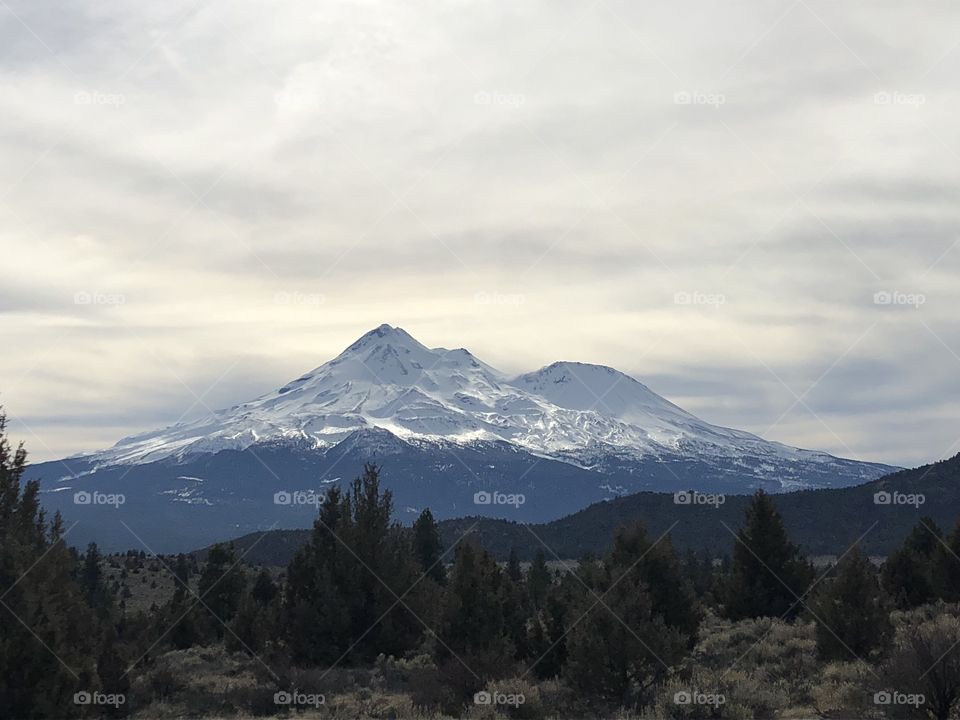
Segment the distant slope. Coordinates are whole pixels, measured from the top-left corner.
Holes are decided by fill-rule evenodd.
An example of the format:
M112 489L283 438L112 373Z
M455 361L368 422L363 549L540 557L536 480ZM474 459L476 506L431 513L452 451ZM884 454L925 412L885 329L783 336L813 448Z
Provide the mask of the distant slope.
M948 460L892 474L855 488L812 490L780 495L774 498L791 536L809 555L833 555L842 553L862 535L861 547L870 554L885 555L901 543L920 517L929 516L946 531L960 519L960 454ZM739 529L750 496L728 496L720 507L675 504L673 494L645 492L597 504L550 523L528 524L478 517L468 517L444 521L440 525L445 545L451 545L469 532L478 542L503 560L514 547L522 559L530 560L540 548L551 558L576 559L587 553L601 554L607 549L615 529L640 519L655 538L668 530L675 547L729 554L735 541L731 532ZM246 560L255 564L284 565L309 535L308 530L253 533L232 541L240 552L248 552ZM874 495L880 492L924 495L925 502L921 506L875 504Z

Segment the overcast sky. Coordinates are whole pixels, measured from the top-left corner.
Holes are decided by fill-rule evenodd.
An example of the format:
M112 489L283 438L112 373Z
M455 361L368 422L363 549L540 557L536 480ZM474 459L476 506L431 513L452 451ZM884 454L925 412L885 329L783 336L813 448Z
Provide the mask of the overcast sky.
M960 451L960 136L960 6L955 1L739 2L600 0L382 2L250 1L1 0L0 13L0 400L35 461L108 446L123 436L257 396L328 360L365 331L384 322L401 326L429 346L465 347L503 371L527 371L562 358L615 366L708 421L847 456L911 466Z

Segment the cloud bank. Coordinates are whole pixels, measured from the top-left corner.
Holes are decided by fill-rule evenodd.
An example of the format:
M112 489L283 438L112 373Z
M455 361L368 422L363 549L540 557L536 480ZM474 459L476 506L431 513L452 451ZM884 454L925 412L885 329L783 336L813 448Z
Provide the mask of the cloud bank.
M366 330L388 321L432 346L465 346L498 368L520 372L563 358L616 366L711 422L747 429L775 440L869 460L915 465L960 450L960 329L954 319L960 296L960 144L957 131L960 6L933 0L921 3L734 2L714 7L692 2L339 2L233 3L217 0L153 4L63 0L55 11L29 0L0 2L0 332L0 400L35 460L61 457L267 391L328 359Z

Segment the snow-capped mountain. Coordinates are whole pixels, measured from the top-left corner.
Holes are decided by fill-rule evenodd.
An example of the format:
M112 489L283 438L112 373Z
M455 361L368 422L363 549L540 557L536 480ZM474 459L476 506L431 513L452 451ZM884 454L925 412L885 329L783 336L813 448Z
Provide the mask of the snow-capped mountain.
M768 457L773 461L833 463L836 459L824 453L799 450L743 432L712 425L679 408L629 376L608 367L563 361L517 377L510 377L477 359L466 349L427 348L402 329L383 324L364 335L335 358L269 394L196 421L126 438L110 449L89 456L100 464L142 463L228 449L242 450L257 443L295 441L320 449L332 447L356 431L375 428L388 431L402 440L459 445L484 441L504 441L536 454L571 461L581 453L585 459L607 452L641 459L678 455L731 458Z
M285 489L322 489L353 476L364 460L380 461L401 513L429 505L439 517L484 513L526 520L545 520L571 512L595 501L637 491L690 489L745 494L760 486L775 492L810 487L835 487L862 483L893 470L887 466L864 463L766 441L752 434L709 424L666 400L635 379L610 367L562 361L513 378L482 362L465 349L428 348L399 328L383 325L363 335L338 356L271 393L193 421L125 438L110 449L42 465L47 504L57 505L78 489L105 489L145 501L144 509L156 514L158 496L173 508L166 521L182 525L184 508L200 509L218 540L240 529L254 529L277 512L257 499ZM509 507L473 502L475 493L484 489L524 495L525 503ZM316 510L308 507L296 520L305 523Z

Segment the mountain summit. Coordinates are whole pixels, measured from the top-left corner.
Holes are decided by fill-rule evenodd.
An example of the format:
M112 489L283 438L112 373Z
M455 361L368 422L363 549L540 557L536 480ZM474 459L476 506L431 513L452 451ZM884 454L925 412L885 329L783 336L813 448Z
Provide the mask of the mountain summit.
M207 507L228 505L271 488L322 488L352 475L365 460L385 461L385 478L400 506L414 510L429 504L440 517L480 512L541 521L574 511L591 502L642 490L695 490L745 494L761 486L774 493L809 487L836 487L863 483L892 469L771 442L749 433L713 425L674 405L637 380L610 367L560 361L514 378L482 362L465 349L428 348L402 329L383 324L360 337L336 357L268 394L196 420L125 438L109 449L48 464L47 500L67 497L60 492L114 479L113 490L129 495L156 492L169 501ZM473 493L490 489L540 499L521 508L477 507ZM62 465L78 469L64 476Z
M198 420L124 439L110 449L90 456L101 464L144 463L168 458L182 460L196 454L249 447L259 443L293 441L321 449L334 446L358 430L382 429L405 441L461 445L468 443L501 441L540 455L552 456L590 468L606 453L639 460L677 457L720 458L734 462L763 458L776 463L833 462L833 457L765 441L754 435L709 424L673 404L633 378L610 367L563 361L513 378L481 362L465 349L428 348L402 329L384 324L363 335L335 358L267 395ZM784 484L802 479L793 472L777 475Z

